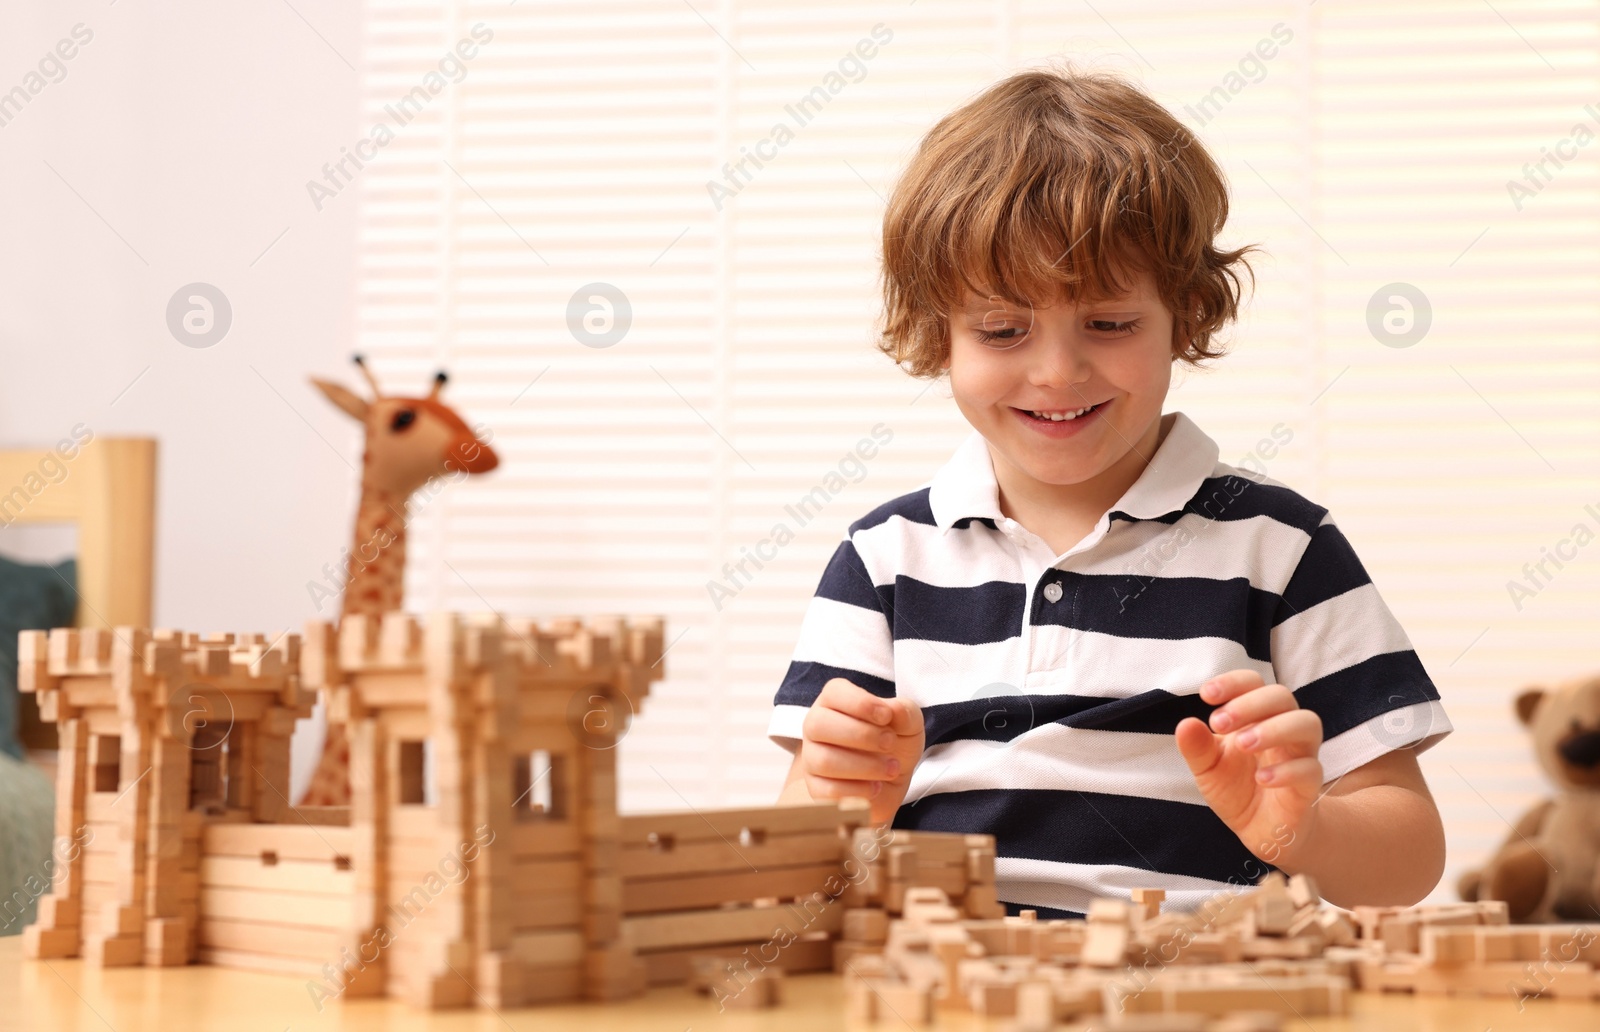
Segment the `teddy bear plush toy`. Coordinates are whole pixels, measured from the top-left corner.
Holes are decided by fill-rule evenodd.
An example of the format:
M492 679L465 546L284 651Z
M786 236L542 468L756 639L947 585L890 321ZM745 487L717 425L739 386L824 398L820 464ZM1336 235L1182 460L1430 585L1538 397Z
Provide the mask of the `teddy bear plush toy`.
M1456 886L1463 900L1506 900L1511 921L1535 923L1600 920L1600 676L1550 689L1535 687L1520 692L1515 701L1516 714L1531 734L1536 757L1557 788L1555 796L1536 805L1519 819L1513 831L1481 871L1467 871Z

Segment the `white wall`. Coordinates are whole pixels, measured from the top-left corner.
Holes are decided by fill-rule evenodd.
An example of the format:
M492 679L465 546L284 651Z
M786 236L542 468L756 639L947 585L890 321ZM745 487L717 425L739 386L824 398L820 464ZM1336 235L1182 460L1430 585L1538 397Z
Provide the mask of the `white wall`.
M199 630L263 630L298 626L314 612L305 586L347 541L355 498L359 443L353 424L308 387L307 374L350 375L355 197L341 197L315 212L303 185L356 134L361 5L322 0L237 5L171 0L157 4L35 0L8 4L0 21L0 92L12 89L80 22L93 36L65 65L66 76L48 84L0 130L0 444L11 447L51 442L82 421L98 435L152 435L160 441L155 620L160 625ZM223 340L203 350L182 346L167 329L165 307L177 287L197 281L215 284L231 301L234 322Z

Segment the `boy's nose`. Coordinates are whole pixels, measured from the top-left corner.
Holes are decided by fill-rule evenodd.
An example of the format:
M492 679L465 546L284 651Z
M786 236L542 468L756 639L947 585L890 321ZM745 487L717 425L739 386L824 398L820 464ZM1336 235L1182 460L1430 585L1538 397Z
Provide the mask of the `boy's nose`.
M1039 349L1040 359L1030 371L1030 381L1034 386L1044 389L1065 390L1088 381L1091 371L1089 364L1075 348L1067 345L1060 345L1052 348Z

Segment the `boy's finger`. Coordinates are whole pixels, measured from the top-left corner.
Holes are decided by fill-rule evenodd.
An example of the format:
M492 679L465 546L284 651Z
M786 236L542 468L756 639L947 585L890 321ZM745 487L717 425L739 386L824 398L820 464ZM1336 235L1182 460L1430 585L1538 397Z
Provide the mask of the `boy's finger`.
M887 725L894 717L888 702L845 679L835 677L826 682L818 696L816 703L872 724Z
M1256 777L1258 783L1269 785L1275 788L1296 787L1311 789L1321 788L1322 780L1322 766L1315 757L1299 757L1257 769Z
M803 747L806 751L805 771L809 774L836 779L864 781L877 780L894 780L901 772L900 761L895 757L849 749L809 740Z
M1202 684L1199 693L1201 700L1214 704L1223 703L1245 692L1262 686L1265 682L1259 673L1250 669L1236 669L1215 676Z
M814 800L835 799L853 796L871 799L881 792L883 785L882 781L841 780L816 775L806 774L805 779L807 789Z
M912 736L924 733L925 729L923 716L921 708L908 700L898 697L889 704L894 714L889 728L896 734L903 736Z
M887 752L895 743L897 737L894 731L823 706L809 707L803 722L802 732L805 739L852 749L875 753Z
M1238 731L1266 718L1298 708L1298 703L1292 692L1284 685L1272 684L1249 690L1212 712L1208 722L1213 731L1220 734Z
M1301 755L1314 755L1322 740L1322 727L1320 718L1314 711L1295 709L1261 721L1235 737L1236 743L1246 752L1258 752L1274 748L1286 749Z
M1222 754L1220 740L1206 727L1205 723L1194 717L1186 717L1176 726L1174 734L1178 748L1192 773L1197 777L1206 773L1215 766Z

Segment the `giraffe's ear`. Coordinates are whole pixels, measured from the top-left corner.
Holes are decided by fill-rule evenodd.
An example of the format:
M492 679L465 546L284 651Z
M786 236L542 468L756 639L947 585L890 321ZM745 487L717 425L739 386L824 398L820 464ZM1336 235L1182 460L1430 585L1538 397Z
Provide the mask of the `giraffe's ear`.
M341 385L314 377L310 380L329 400L356 420L364 423L368 412L369 403Z

